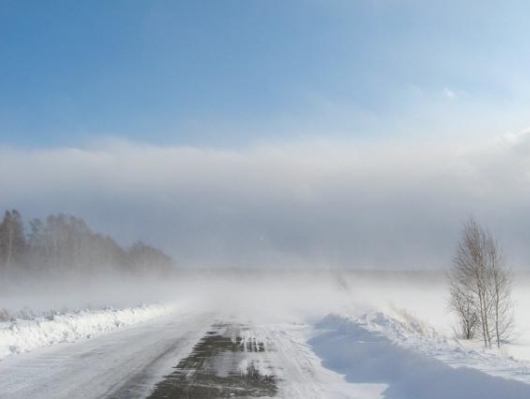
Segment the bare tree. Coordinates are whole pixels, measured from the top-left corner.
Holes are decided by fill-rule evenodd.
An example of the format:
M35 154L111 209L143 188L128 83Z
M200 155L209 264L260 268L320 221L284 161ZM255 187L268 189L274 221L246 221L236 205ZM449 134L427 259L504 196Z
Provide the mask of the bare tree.
M464 291L462 286L458 284L454 284L451 280L451 295L449 305L450 310L456 313L458 317L458 328L457 335L464 339L474 339L476 332L479 322L479 317L477 313L477 305L474 296L468 292Z
M511 285L512 281L511 272L506 266L501 252L496 242L492 240L492 244L488 248L488 254L490 265L490 293L491 309L493 326L497 347L500 347L501 343L509 338L513 330L514 323L513 306L511 299Z
M502 252L497 242L490 233L485 230L471 217L464 225L462 238L458 245L452 268L449 273L449 277L451 288L450 309L456 313L459 318L460 328L464 338L472 338L477 327L480 331L485 346L490 348L494 337L498 347L504 341L508 339L513 326L513 315L510 297L511 291L511 282L510 273L505 264Z
M456 255L453 261L453 267L450 272L449 276L452 289L451 295L451 302L459 303L464 299L466 300L471 312L477 314L479 327L481 331L484 345L488 347L491 345L491 338L489 326L487 298L486 244L486 234L474 220L470 219L464 225L462 238L458 245ZM466 314L458 313L461 322L466 319ZM456 308L461 310L466 308L466 306ZM464 297L462 293L466 294Z

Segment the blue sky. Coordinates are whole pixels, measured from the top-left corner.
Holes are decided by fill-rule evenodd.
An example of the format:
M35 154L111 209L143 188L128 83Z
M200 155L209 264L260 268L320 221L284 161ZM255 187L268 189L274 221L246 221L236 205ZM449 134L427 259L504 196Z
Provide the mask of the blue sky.
M432 140L481 134L498 134L525 129L529 123L528 106L530 83L527 72L530 59L528 48L530 6L527 2L378 0L278 1L98 1L94 2L1 0L0 13L0 144L18 147L75 146L110 136L157 144L233 147L258 142L322 138L342 140Z

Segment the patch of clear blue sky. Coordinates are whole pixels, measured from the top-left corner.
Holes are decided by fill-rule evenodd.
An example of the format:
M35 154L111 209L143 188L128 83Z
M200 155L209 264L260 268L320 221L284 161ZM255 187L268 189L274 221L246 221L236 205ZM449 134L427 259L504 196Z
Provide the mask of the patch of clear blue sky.
M35 147L75 144L111 135L162 144L235 145L258 141L320 136L344 138L388 138L406 131L444 123L454 114L463 119L468 109L474 118L495 109L523 106L528 99L528 48L530 3L521 1L306 0L293 1L251 0L149 1L145 0L79 1L0 0L0 144Z

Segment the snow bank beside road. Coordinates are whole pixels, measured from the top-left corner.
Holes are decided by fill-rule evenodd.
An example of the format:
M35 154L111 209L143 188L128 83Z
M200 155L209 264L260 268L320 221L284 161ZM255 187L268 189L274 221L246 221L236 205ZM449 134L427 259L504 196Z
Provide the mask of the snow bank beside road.
M328 316L315 325L316 328L309 344L317 355L322 359L324 366L345 376L346 381L353 383L385 384L387 387L383 393L384 398L391 399L416 398L445 399L494 399L498 398L525 399L530 397L530 385L520 382L497 377L468 367L454 368L433 356L402 346L385 335L386 331L395 326L393 321L381 314L377 314L371 321L380 328L373 329L366 321L350 319L334 315Z
M495 349L486 350L480 346L480 341L476 346L464 346L460 341L439 333L428 323L404 311L394 311L392 315L379 311L368 312L353 317L343 314L330 315L325 319L327 323L334 322L334 327L342 331L362 331L372 336L382 337L397 347L435 359L453 368L472 368L490 375L520 381L530 385L530 363L523 360L518 360ZM473 343L464 342L468 345Z
M64 314L58 313L27 320L18 319L10 321L0 322L0 359L13 354L27 352L40 347L67 342L72 342L93 337L118 328L143 322L169 313L173 310L173 306L155 305L142 306L121 309L83 310Z
M436 333L435 329L429 326L424 322L405 313L394 317L378 312L373 314L367 314L356 321L361 325L372 332L378 332L400 346L429 356L445 363L452 367L470 367L492 375L515 380L530 384L530 362L514 358L495 348L491 349L484 349L481 342L462 341Z

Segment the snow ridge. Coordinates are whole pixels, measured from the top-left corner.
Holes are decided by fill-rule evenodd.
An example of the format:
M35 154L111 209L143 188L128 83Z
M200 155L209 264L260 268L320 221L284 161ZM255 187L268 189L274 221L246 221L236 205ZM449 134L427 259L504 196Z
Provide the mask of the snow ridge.
M525 383L530 384L530 363L526 361L515 359L495 349L487 350L471 343L464 342L439 334L432 326L418 318L406 312L397 312L395 317L389 315L382 312L369 312L358 318L344 317L345 319L357 323L369 331L375 332L384 336L394 343L404 348L410 349L442 361L452 367L470 367L500 377L517 380Z
M100 310L82 310L65 313L52 313L31 319L18 319L0 322L0 359L13 354L27 352L40 347L91 338L122 327L132 325L165 315L173 311L173 307L156 304L120 309L107 308Z

